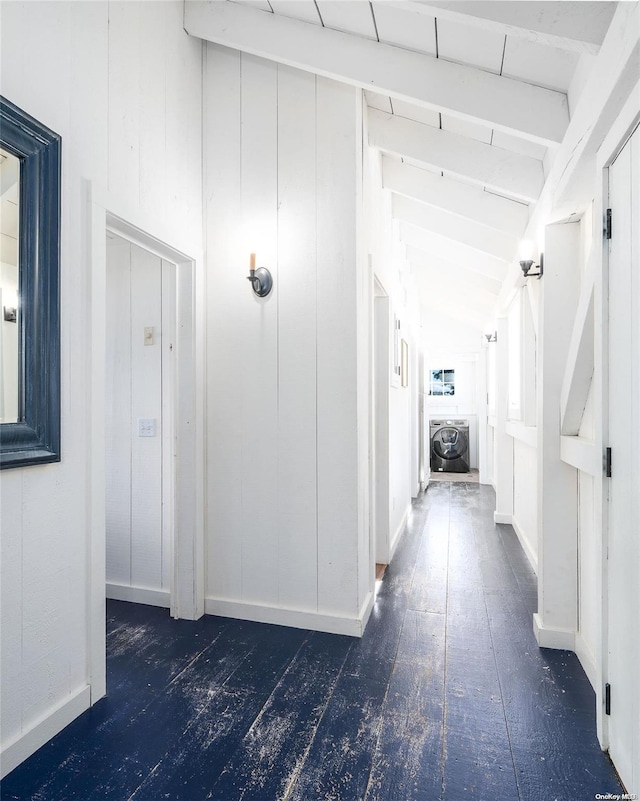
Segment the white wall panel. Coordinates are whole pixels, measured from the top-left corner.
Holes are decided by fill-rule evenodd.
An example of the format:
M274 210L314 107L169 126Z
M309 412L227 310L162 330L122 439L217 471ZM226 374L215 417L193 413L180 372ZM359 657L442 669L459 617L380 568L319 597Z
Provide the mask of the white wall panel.
M598 623L601 600L599 592L598 543L598 534L595 519L595 507L594 478L586 473L578 472L578 543L579 565L578 585L579 595L578 629L595 663L595 654L597 653L599 636Z
M161 260L157 256L135 246L131 246L131 316L130 320L131 340L131 424L129 431L131 444L131 585L139 588L162 589L162 331ZM138 423L140 419L154 420L155 436L139 436ZM145 345L144 328L153 328L153 345Z
M241 139L242 243L251 246L239 257L248 266L249 252L257 252L257 265L270 267L274 280L274 290L267 298L258 300L245 280L242 290L240 353L241 359L243 451L242 478L244 485L242 512L242 592L243 600L268 605L277 604L278 536L276 521L278 513L278 381L277 370L278 348L278 296L279 292L277 238L278 167L277 158L277 65L249 56L242 56Z
M107 370L105 407L106 491L106 577L108 583L131 585L131 454L133 427L131 412L131 248L129 244L110 244L108 239L107 252L107 274L106 279L109 334L107 338L106 366Z
M356 374L356 246L355 170L357 149L355 118L357 89L322 78L317 78L317 225L318 273L322 278L318 285L317 306L318 321L317 352L318 409L317 413L318 457L318 605L322 612L338 612L357 608L357 401L355 388Z
M317 475L316 394L316 299L317 283L315 230L316 208L315 180L316 158L316 76L281 66L278 70L278 278L279 285L278 334L278 552L285 557L278 562L279 603L285 606L316 610L318 601L317 520L316 479Z
M525 552L535 568L537 563L537 450L522 441L514 439L513 448L514 467L513 471L514 489L513 512L513 523L523 544Z
M0 584L0 608L6 611L2 619L2 635L0 639L0 651L2 663L2 681L0 685L0 703L2 710L0 720L2 743L10 742L20 735L22 723L21 693L16 689L20 687L22 668L22 622L23 614L22 581L23 550L22 537L23 475L21 471L4 471L0 496L0 563L2 567L2 580Z
M243 394L241 349L244 328L239 323L242 305L250 294L245 277L248 273L248 249L242 250L238 226L242 209L240 171L241 129L240 88L242 59L238 52L209 46L206 51L206 77L205 130L209 156L206 163L207 233L208 246L207 267L207 508L208 518L206 594L236 599L242 598L242 498L246 488L242 472L242 451L243 433L241 409ZM237 342L229 341L229 331L237 335Z
M289 610L296 625L301 613L325 615L318 625L330 618L358 618L358 493L356 383L356 235L357 93L355 89L215 46L208 46L205 115L207 150L208 324L207 377L208 430L207 607L210 611L273 619L277 609ZM257 266L268 266L274 276L274 290L266 299L256 299L246 279L251 251L257 253Z
M2 520L3 549L2 588L12 588L13 601L2 605L2 633L9 643L2 656L3 699L12 699L3 708L2 745L18 741L11 754L22 754L18 738L87 683L87 607L88 577L86 545L90 496L87 467L91 432L87 429L90 350L87 345L90 273L87 257L85 204L87 179L108 190L119 207L143 213L148 221L194 254L202 249L201 204L201 42L190 39L182 29L182 3L3 3L0 55L1 93L62 136L61 351L62 463L2 473L2 506L20 485L20 507L11 526ZM23 635L18 654L15 635L19 627ZM23 566L13 562L24 548Z

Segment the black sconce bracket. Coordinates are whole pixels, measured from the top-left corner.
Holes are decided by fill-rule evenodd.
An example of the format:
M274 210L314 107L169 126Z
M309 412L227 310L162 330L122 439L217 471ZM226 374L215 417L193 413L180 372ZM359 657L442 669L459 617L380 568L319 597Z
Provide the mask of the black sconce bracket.
M250 270L250 274L246 278L251 282L254 293L260 297L265 297L270 293L273 287L273 280L270 272L266 267L261 267L256 270Z

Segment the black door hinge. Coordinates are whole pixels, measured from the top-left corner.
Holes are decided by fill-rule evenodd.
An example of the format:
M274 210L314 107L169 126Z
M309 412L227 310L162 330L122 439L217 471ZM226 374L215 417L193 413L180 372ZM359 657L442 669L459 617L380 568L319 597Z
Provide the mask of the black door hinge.
M608 240L612 238L612 212L610 208L606 210L605 227L605 238Z
M609 446L605 450L605 477L610 478L612 477L612 450Z
M611 688L609 683L605 683L605 714L610 716L611 712Z

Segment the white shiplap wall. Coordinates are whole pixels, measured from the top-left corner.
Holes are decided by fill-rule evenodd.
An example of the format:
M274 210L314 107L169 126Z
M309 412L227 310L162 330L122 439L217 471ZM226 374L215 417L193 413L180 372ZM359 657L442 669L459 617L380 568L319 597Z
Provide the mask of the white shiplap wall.
M207 611L358 634L369 587L363 587L362 560L369 557L361 541L364 484L359 480L357 398L357 342L359 199L357 178L361 144L360 94L356 89L210 44L206 52L205 99L208 330L207 335ZM258 266L268 266L274 277L274 291L265 299L256 299L247 281L250 252L256 252Z
M0 523L2 534L2 717L3 773L10 769L63 726L88 703L87 648L88 537L89 493L87 465L91 432L87 430L88 365L90 354L86 347L89 301L89 270L86 245L85 180L107 188L120 207L128 208L165 232L168 242L180 242L190 253L201 251L201 43L189 38L182 29L182 2L112 3L3 3L2 12L0 87L2 94L62 136L62 252L61 269L62 463L1 472Z

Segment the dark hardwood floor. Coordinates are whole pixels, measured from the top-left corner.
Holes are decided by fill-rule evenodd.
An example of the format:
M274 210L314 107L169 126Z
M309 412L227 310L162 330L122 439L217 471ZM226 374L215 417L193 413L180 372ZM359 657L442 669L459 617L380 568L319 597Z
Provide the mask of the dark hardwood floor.
M372 617L362 640L213 617L194 622L171 620L165 610L116 602L108 604L108 695L4 779L2 801L161 801L240 801L459 801L476 798L480 801L580 801L623 790L606 755L600 751L595 734L594 693L573 653L538 649L531 629L536 600L536 581L511 527L492 524L493 490L477 484L437 482L415 503L392 565L386 569Z

